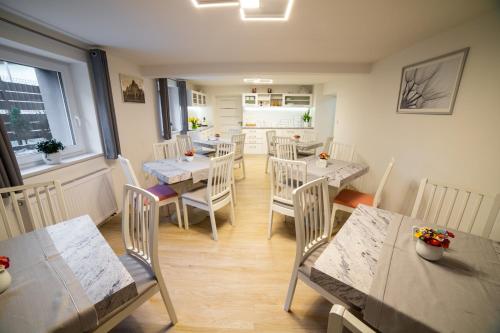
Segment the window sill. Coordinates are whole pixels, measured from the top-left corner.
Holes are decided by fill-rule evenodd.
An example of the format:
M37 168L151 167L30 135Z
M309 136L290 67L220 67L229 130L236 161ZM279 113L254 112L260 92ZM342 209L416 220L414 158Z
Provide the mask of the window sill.
M76 156L62 159L62 164L52 165L42 164L27 168L21 170L21 174L23 179L25 179L39 175L45 173L80 163L96 158L104 156L102 153L87 153Z

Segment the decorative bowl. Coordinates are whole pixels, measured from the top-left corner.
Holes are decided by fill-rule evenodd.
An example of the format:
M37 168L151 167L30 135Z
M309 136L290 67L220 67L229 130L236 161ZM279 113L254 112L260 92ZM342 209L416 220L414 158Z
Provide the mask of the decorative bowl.
M184 157L185 161L190 162L192 162L194 160L194 156L186 156Z
M324 159L320 159L316 160L316 166L320 168L327 168L328 164L328 160Z
M2 266L0 266L0 294L4 292L11 285L12 279L8 271Z
M444 248L442 247L438 247L430 245L419 239L418 239L416 243L416 252L423 258L430 261L436 261L442 258L442 257L444 253Z

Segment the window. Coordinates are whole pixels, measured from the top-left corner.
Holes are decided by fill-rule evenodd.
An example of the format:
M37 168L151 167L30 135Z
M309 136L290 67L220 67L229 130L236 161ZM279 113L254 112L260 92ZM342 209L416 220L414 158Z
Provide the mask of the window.
M36 151L35 147L38 142L48 139L55 139L62 142L66 148L63 152L63 157L73 156L84 152L85 148L77 127L74 123L79 121L72 99L72 85L69 67L66 63L53 62L44 58L15 52L0 48L0 116L6 127L9 138L21 169L40 163L42 155Z

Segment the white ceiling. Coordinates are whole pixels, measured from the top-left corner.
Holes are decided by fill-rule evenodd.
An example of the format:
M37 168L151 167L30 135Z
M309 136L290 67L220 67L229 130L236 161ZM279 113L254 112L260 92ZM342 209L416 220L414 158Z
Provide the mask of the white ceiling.
M167 66L197 64L249 64L330 64L365 65L371 63L427 37L452 27L495 7L495 0L295 0L289 22L244 22L240 19L238 7L216 8L194 8L190 0L4 0L0 0L0 4L3 8L23 15L88 43L118 51L120 55L142 66L149 75L154 75L154 71Z

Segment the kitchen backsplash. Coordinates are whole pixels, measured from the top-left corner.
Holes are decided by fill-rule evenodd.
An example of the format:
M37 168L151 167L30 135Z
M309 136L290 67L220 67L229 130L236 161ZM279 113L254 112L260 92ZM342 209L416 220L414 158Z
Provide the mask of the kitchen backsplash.
M278 111L274 110L270 111L256 110L245 110L243 113L243 126L268 127L303 127L303 123L302 116L305 111L294 110L292 111ZM312 122L314 125L314 116Z

